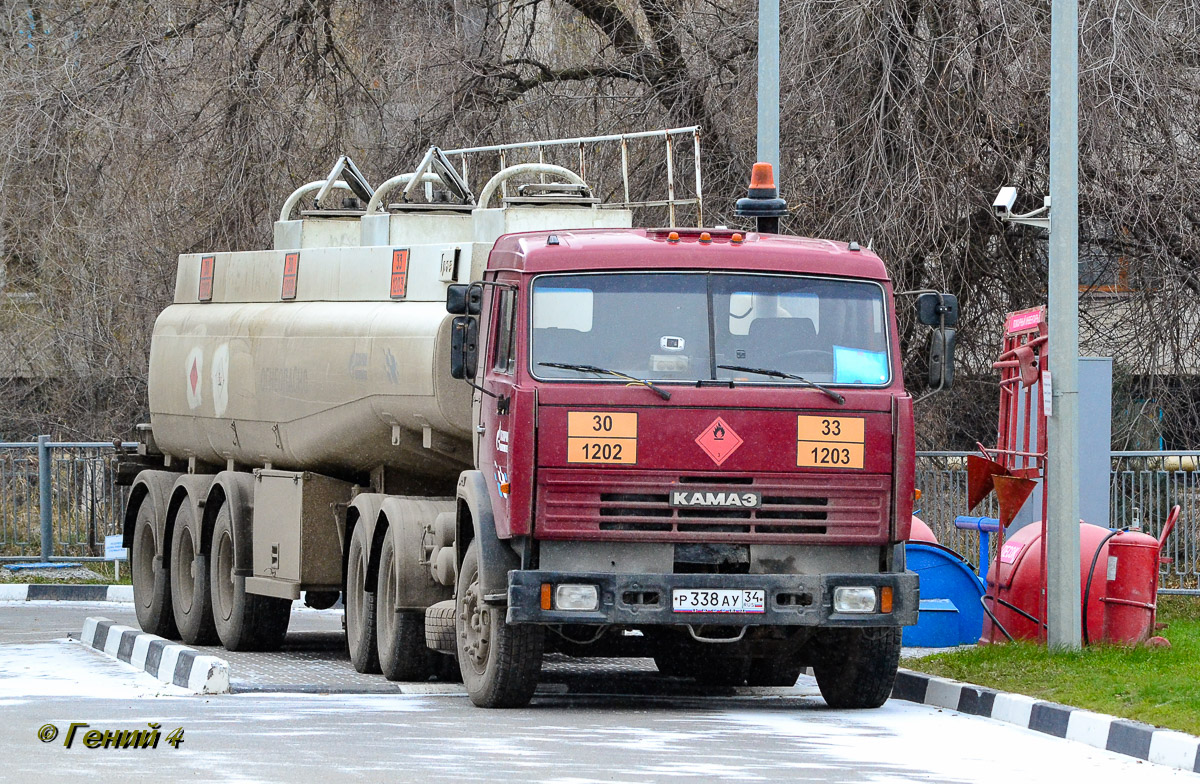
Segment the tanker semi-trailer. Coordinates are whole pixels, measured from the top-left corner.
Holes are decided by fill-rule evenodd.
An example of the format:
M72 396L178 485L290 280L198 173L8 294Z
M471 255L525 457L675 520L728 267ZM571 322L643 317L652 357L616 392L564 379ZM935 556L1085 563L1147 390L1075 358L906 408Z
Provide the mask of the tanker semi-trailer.
M663 673L729 684L785 685L811 664L826 702L837 707L876 707L887 698L897 669L901 627L917 620L917 580L902 564L913 494L913 400L904 389L891 284L879 257L857 245L724 229L632 229L629 210L601 207L577 175L549 165L510 167L493 177L476 201L446 159L432 149L415 173L391 179L376 192L337 172L294 193L276 224L273 251L181 255L174 300L155 323L150 359L150 425L139 425L139 455L120 471L132 481L125 521L138 621L146 631L241 651L281 645L294 598L325 608L344 595L347 646L355 669L399 680L425 679L456 665L475 704L490 707L523 705L533 696L546 650L578 656L651 655ZM291 213L303 194L339 186L360 192L368 207ZM558 176L568 183L528 187L496 209L486 205L507 178L531 174ZM384 189L427 182L445 193L444 201L382 205ZM920 300L919 321L941 325L939 352L948 348L946 297ZM739 208L767 215L777 202L760 186Z

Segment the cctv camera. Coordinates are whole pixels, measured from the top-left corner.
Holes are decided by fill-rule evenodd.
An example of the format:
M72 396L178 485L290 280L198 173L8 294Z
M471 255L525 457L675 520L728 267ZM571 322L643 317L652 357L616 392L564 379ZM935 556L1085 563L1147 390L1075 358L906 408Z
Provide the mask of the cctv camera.
M1006 218L1010 215L1017 196L1017 191L1015 187L1007 186L1001 188L992 205L994 213L998 218Z

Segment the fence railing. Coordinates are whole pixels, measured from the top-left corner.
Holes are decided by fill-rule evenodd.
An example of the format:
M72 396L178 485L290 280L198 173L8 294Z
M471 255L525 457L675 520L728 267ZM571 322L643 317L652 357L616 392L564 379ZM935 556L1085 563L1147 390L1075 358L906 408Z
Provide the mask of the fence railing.
M1113 451L1111 455L1109 503L1109 526L1114 527L1139 526L1144 533L1158 537L1172 506L1179 505L1182 509L1178 526L1166 543L1163 555L1173 561L1162 566L1161 573L1164 587L1195 587L1200 579L1200 526L1196 514L1200 514L1200 451L1153 452ZM974 565L978 565L978 541L976 532L956 530L953 523L955 516L967 513L967 480L966 457L973 452L939 452L917 452L916 486L922 491L917 514L934 532L940 543L957 551ZM989 496L973 514L997 516L994 496ZM993 540L991 556L996 554Z
M127 492L116 484L115 448L112 442L52 442L44 435L35 442L0 442L0 561L61 560L101 560L105 536L120 533ZM1157 537L1172 505L1182 506L1181 519L1163 554L1174 560L1163 567L1164 586L1197 586L1200 570L1200 452L1113 452L1110 486L1110 526L1140 525L1143 531ZM970 452L917 452L916 485L922 492L918 514L934 531L940 543L961 553L971 564L979 565L977 533L958 530L953 524L955 516L967 513L966 457ZM975 513L996 516L994 499L989 497Z
M126 499L125 489L117 486L114 462L116 450L112 442L51 442L48 436L42 436L35 442L0 442L0 561L103 560L104 536L119 533Z

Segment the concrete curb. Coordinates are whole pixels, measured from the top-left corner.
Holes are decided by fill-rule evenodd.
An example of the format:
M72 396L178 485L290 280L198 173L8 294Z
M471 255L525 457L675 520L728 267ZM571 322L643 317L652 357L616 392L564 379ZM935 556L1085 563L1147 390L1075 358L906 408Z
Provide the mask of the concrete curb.
M133 599L132 585L30 584L0 584L0 601L16 602L41 600L60 601L121 602L131 603Z
M1058 737L1082 742L1095 747L1150 762L1200 774L1200 738L1171 730L1161 729L1142 723L968 684L900 669L891 698L944 708L966 714L990 718Z
M201 654L194 649L130 627L115 624L112 620L101 617L89 617L84 622L81 641L97 650L150 674L159 680L203 694L230 694L229 663L217 657Z

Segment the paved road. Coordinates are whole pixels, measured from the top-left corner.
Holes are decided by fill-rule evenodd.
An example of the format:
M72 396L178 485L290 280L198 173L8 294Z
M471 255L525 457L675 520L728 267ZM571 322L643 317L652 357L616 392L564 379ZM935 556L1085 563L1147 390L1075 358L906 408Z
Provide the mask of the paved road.
M699 696L641 666L552 664L543 675L549 684L526 710L490 711L475 709L453 684L398 687L374 676L368 693L295 694L254 692L215 697L187 696L65 638L91 613L128 621L129 607L32 604L0 607L0 781L30 782L63 773L95 782L421 781L452 782L472 781L571 784L591 782L765 781L1031 783L1082 779L1103 783L1200 782L1200 776L1140 763L1085 746L986 720L900 702L867 712L828 711L809 678L791 690ZM296 612L287 650L294 683L337 672L346 692L356 682L336 641L341 618L335 613ZM88 722L88 729L134 730L156 722L164 733L183 726L185 742L176 750L162 741L153 749L86 749L77 736L69 749L62 745L71 722ZM246 687L269 687L276 668L261 666L257 675L236 674L241 657L229 656L235 677ZM48 723L60 730L54 742L39 742L37 731Z

